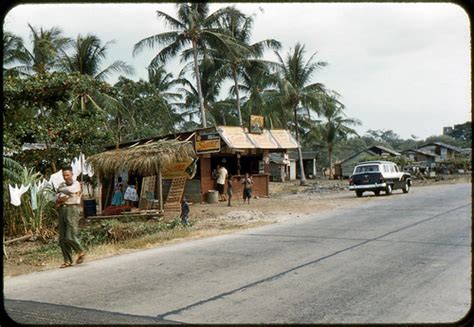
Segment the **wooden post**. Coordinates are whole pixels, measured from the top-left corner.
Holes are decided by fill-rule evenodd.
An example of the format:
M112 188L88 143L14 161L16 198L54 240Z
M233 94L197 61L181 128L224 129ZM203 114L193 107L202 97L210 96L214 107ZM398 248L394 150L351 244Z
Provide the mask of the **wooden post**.
M163 201L163 192L162 181L161 166L158 166L158 176L159 184L158 182L159 192L159 199L160 211L163 211L164 206Z
M102 186L100 173L97 173L98 187L98 207L99 209L97 214L100 215L102 212Z

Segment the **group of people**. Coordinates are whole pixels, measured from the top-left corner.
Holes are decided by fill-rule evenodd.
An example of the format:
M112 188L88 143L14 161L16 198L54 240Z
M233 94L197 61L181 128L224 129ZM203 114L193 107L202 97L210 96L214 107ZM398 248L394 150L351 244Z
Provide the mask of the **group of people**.
M224 165L218 165L216 172L216 186L219 196L220 201L228 201L228 206L232 206L231 201L233 194L233 184L234 182L231 177L228 176L228 172ZM244 203L247 201L248 204L250 204L250 200L252 196L252 187L254 183L252 177L247 172L244 178L240 179L240 183L244 185L243 190L243 195ZM224 191L226 182L227 184L227 195Z
M80 211L82 191L82 185L74 178L72 166L66 166L62 168L62 173L64 181L58 186L55 205L58 211L59 221L59 243L63 256L64 262L59 268L66 268L73 265L73 251L77 256L75 262L77 264L84 262L86 253L78 237L79 229ZM228 206L231 206L231 201L233 194L233 179L228 177L228 172L224 165L219 165L217 171L217 188L219 195L221 201L228 201ZM128 185L122 200L122 178L118 177L117 183L115 183L114 194L112 201L112 205L122 205L124 200L129 204L133 204L138 201L138 195L134 184ZM243 192L243 198L249 205L252 194L253 178L246 172L245 177L239 181L244 185ZM181 220L184 225L188 225L189 207L186 197L183 197L181 205ZM226 182L227 184L227 194L224 193Z
M125 203L127 205L136 207L139 199L135 184L131 183L127 187L124 194L122 194L123 186L122 177L119 176L117 182L114 186L114 195L112 199L111 206L121 206Z

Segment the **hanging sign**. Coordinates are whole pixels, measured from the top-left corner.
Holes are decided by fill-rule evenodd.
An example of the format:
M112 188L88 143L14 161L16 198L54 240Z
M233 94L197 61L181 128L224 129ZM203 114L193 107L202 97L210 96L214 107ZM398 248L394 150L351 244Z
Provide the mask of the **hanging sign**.
M184 161L175 162L169 165L163 167L161 172L163 179L171 179L181 177L185 177L191 180L195 176L197 169L197 158L190 158Z
M220 152L221 149L220 144L221 139L220 138L219 133L215 132L197 132L195 138L195 145L196 153L201 154L205 153L209 153Z
M250 115L250 122L249 131L250 133L259 134L263 133L264 125L264 116L252 115Z

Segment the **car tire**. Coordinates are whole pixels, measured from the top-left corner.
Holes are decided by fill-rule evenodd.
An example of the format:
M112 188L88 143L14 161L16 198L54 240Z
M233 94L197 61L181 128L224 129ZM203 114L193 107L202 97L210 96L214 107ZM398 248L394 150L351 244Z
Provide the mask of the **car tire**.
M408 181L406 181L404 187L402 189L403 193L408 193L410 189L410 187Z
M380 194L380 190L375 190L377 191L374 191L375 196L379 196Z
M392 194L392 185L388 184L390 185L387 185L385 191L386 195L388 195Z
M358 197L362 197L363 193L363 191L356 191L357 198Z

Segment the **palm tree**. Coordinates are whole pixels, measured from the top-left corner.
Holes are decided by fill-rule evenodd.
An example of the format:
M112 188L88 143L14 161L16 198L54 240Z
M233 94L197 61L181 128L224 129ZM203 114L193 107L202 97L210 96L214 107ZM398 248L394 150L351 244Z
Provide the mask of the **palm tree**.
M23 40L21 37L17 36L12 33L5 31L3 35L3 75L4 77L12 75L19 75L18 67L8 67L17 63L21 58L25 59L26 55L26 50L24 46Z
M31 32L31 36L33 43L33 48L31 52L25 47L22 48L16 59L22 65L17 67L17 70L24 74L29 75L34 73L38 74L42 74L55 69L59 59L59 53L70 45L71 39L63 36L62 31L56 27L44 31L42 27L38 30L28 24Z
M238 41L246 47L241 51L230 52L226 51L218 51L218 58L224 62L223 68L227 71L228 76L233 80L234 85L231 91L235 94L237 111L239 119L240 126L243 125L240 101L239 86L239 79L243 76L245 66L251 65L256 59L261 58L265 49L269 48L275 50L279 50L281 46L280 42L273 39L269 39L251 44L250 43L251 34L253 23L253 16L248 17L242 16L233 16L225 15L219 21L219 27L222 31Z
M346 139L348 135L352 134L358 136L357 132L349 126L361 125L359 120L351 118L345 118L344 108L345 109L343 104L337 100L338 95L334 93L327 96L322 106L322 116L324 117L325 121L321 124L319 129L322 140L327 145L329 161L330 176L331 180L333 178L332 167L332 156L335 143Z
M220 109L224 109L218 105L218 98L222 83L225 77L221 68L221 63L208 56L203 56L205 57L200 62L200 76L199 76L202 92L201 90L202 102L206 112L210 112L211 114L208 118L213 125L215 125L219 122L225 121L225 117L221 120L216 116L220 116L218 111L216 108L216 104ZM180 73L180 78L177 80L184 86L178 90L185 94L182 106L184 108L189 112L190 119L199 112L192 108L198 108L199 106L200 99L198 90L194 87L193 83L184 77L185 73L193 65L187 64ZM223 111L221 114L226 115Z
M114 41L106 42L103 46L100 39L96 35L89 34L84 37L79 34L78 36L72 45L73 49L71 54L69 54L65 51L61 49L62 55L59 64L61 70L68 73L77 72L85 75L89 75L100 80L105 80L112 72L122 72L126 74L133 74L134 68L119 60L114 62L103 70L101 64L105 58L110 45L114 43Z
M300 107L306 108L309 116L311 110L319 114L321 100L325 93L324 85L320 83L316 83L308 84L311 80L313 73L318 69L325 66L326 62L313 62L314 54L305 62L304 59L304 46L297 43L294 49L293 53L288 52L284 60L279 53L275 52L279 61L278 65L281 76L279 83L279 89L278 96L282 105L293 113L294 118L293 120L295 133L298 146L300 177L300 185L306 185L306 179L303 166L303 161L300 143L297 112Z
M182 52L182 59L187 60L192 56L194 64L194 71L199 99L199 105L201 113L201 119L203 127L207 127L206 117L201 85L198 53L203 49L214 46L218 44L224 47L228 51L235 51L239 46L236 42L216 28L216 24L219 18L225 15L242 15L240 12L230 7L226 7L209 14L209 7L207 3L183 3L177 5L177 19L161 11L157 11L158 18L164 19L166 23L174 29L173 31L158 34L145 38L135 44L133 54L137 54L145 47L153 48L156 44L165 46L155 57L152 62L165 62L169 59L176 56L186 45L191 44L191 49Z

